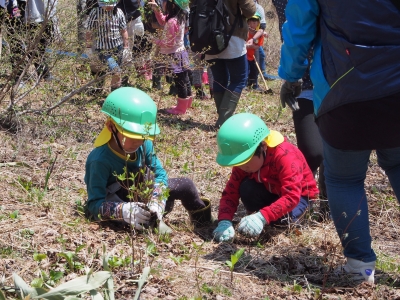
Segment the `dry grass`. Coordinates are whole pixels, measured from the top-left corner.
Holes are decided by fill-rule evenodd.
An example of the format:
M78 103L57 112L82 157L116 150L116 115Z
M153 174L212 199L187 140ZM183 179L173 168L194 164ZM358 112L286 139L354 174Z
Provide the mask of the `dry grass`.
M3 285L12 286L12 273L17 273L28 282L52 271L61 271L63 275L58 284L85 273L83 266L102 271L101 258L103 244L108 254L118 260L128 260L134 251L135 259L140 260L136 267L126 264L113 269L116 299L132 299L137 287L135 281L140 274L139 266L151 265L151 275L140 299L319 299L399 299L398 282L400 267L398 244L400 222L398 204L384 174L372 157L366 185L369 196L373 245L379 256L377 284L372 287L365 284L353 286L331 275L331 270L342 262L341 248L332 221L316 222L310 216L300 228L279 228L267 227L259 239L250 240L240 236L231 244L217 244L211 241L212 227L193 230L183 207L178 202L173 212L166 217L166 222L175 230L168 240L151 233L135 234L134 249L130 245L128 231L110 223L90 223L82 216L76 203L86 201L86 189L83 181L85 160L92 148L93 140L102 127L105 119L97 102L103 99L80 95L48 116L29 115L18 118L17 127L12 132L5 128L1 131L0 160L0 187L2 191L0 198L0 273ZM200 193L212 201L213 215L217 216L219 197L231 170L216 165L216 133L212 126L217 118L213 100L194 100L194 106L186 115L177 117L164 114L163 110L174 104L174 99L161 93L150 92L159 109L158 121L162 132L155 142L159 157L171 177L188 176L195 182ZM245 91L236 112L252 112L263 118L269 127L280 131L294 143L296 142L289 110L280 112L278 95L280 82L267 82L276 94L266 96ZM279 58L279 45L277 37L277 18L270 20L271 37L266 47L270 60L270 74L275 72ZM225 262L238 248L245 248L245 254L235 267L233 279ZM75 252L78 248L74 270L58 253ZM34 253L44 253L48 257L40 262L33 260ZM56 158L46 190L44 192L46 176ZM155 251L145 251L151 243L155 243ZM240 206L235 221L244 213ZM7 293L10 300L15 294Z

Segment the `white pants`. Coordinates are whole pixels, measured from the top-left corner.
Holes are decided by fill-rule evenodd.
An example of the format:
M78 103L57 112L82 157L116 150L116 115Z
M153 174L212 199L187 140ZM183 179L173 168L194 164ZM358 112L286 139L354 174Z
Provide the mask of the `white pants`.
M144 34L144 26L142 22L141 17L140 16L135 19L131 21L127 24L127 30L129 38L129 39L130 48L131 50L134 44L135 36L143 36Z

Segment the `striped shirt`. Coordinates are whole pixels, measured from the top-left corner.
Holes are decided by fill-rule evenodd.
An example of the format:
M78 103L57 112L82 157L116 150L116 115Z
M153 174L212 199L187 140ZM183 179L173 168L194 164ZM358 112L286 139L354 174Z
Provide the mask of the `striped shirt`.
M115 7L113 10L108 11L100 7L96 7L91 10L87 21L86 28L94 33L95 41L95 49L103 49L107 50L114 49L123 44L122 36L121 35L121 31L127 28L125 17L121 9Z

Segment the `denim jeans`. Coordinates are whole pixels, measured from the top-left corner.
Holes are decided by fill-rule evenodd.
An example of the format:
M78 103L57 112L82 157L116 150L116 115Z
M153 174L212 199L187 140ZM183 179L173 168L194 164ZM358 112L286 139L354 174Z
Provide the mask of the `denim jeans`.
M376 260L376 256L371 246L371 239L368 215L368 207L364 184L368 167L369 158L372 150L367 150L355 151L335 149L323 141L324 161L325 170L324 172L329 204L333 220L344 250L344 255L364 262L371 262ZM400 148L392 148L390 149L382 149L376 150L379 165L386 173L398 200L400 195Z
M265 52L263 48L264 47L259 47L259 62L261 71L263 74L263 76L266 71L266 66L265 59L266 57Z
M209 60L208 63L211 63L211 70L214 78L213 91L219 93L224 93L226 89L232 92L241 93L247 82L248 72L248 64L246 55L237 58L231 59L217 59Z

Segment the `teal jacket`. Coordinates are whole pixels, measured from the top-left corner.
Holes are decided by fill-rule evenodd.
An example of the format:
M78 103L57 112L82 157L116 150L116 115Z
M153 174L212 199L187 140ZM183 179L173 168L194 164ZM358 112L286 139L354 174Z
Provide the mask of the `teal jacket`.
M99 209L105 200L107 187L116 182L117 180L115 174L123 174L125 165L127 164L128 170L131 172L139 167L142 167L143 157L145 163L154 173L154 179L155 183L163 183L164 187L168 187L168 176L161 163L154 152L154 147L152 141L146 140L142 146L136 151L136 155L131 154L132 160L128 162L114 153L107 144L92 150L87 159L85 169L86 173L84 178L87 188L88 197L87 202L87 208L91 215L96 218L99 213Z

